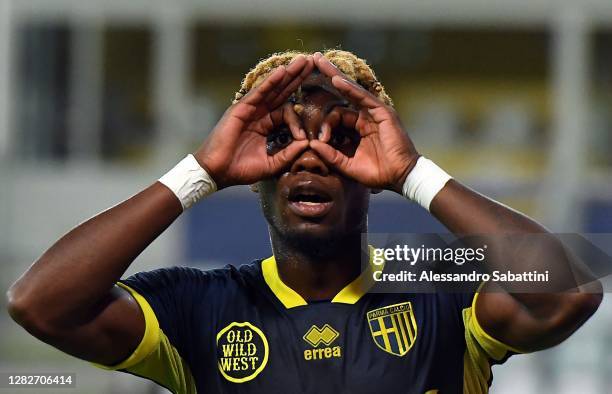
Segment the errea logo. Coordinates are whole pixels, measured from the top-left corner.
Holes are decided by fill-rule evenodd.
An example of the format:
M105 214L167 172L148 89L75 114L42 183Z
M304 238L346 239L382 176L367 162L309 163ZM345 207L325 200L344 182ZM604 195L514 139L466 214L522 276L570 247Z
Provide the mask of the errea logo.
M321 328L313 324L303 337L303 339L315 349L308 349L304 350L304 359L308 361L313 360L336 358L341 358L341 346L336 346L330 347L330 345L339 337L340 333L328 324L326 324ZM327 345L324 347L318 348L322 344Z
M325 324L321 330L315 325L312 326L303 337L304 340L314 347L318 347L320 343L324 343L326 345L330 345L340 334L328 324Z

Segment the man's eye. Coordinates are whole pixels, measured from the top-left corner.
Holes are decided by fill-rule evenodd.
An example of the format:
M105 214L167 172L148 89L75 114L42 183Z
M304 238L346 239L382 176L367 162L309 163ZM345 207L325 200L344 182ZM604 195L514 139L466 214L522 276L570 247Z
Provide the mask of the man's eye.
M344 154L348 156L352 156L355 154L356 150L360 143L361 138L359 134L356 130L344 127L338 127L332 131L332 134L329 141L330 145Z
M281 133L275 137L274 142L275 142L280 145L285 145L291 142L292 139L291 134L287 133Z
M274 153L285 147L291 143L293 139L291 133L287 130L278 130L280 131L275 131L271 133L267 136L267 149L268 153Z
M348 147L357 144L359 140L359 136L355 130L350 130L343 128L339 128L341 129L334 130L330 139L329 144L333 146L337 149L340 149L344 147Z
M330 140L330 144L337 147L340 147L348 144L351 143L351 139L346 135L341 133L335 133L331 136Z

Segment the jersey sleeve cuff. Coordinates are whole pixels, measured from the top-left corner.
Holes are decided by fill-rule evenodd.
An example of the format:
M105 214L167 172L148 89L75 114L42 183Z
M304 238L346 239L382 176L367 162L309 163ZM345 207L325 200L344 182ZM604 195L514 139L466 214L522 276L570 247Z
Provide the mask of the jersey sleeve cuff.
M115 365L109 366L101 364L91 363L97 367L108 370L120 370L129 368L141 362L159 346L161 336L159 324L154 312L147 300L135 290L119 281L117 285L128 291L139 305L143 313L145 320L145 331L142 340L130 356L123 361Z
M509 351L519 354L527 352L525 352L506 344L493 337L484 330L478 321L476 310L477 299L479 294L477 291L473 298L471 307L472 311L472 316L471 323L474 334L480 344L487 352L491 356L496 359L501 359Z

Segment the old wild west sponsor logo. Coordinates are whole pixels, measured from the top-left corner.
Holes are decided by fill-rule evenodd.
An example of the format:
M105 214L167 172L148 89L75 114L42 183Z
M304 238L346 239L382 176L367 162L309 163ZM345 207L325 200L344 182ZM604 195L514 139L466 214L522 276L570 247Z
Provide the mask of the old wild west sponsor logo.
M265 367L267 363L269 354L269 348L267 340L264 334L260 329L248 322L233 322L217 333L217 347L218 367L221 374L229 381L236 383L242 383L254 379Z
M417 336L417 325L410 301L380 308L367 312L366 316L374 342L378 347L386 352L399 356L405 355L412 348Z
M330 346L341 334L328 324L323 325L320 329L317 325L313 325L306 333L303 338L307 343L313 347L313 349L308 349L304 350L304 359L308 361L313 360L336 358L341 358L341 347L337 345L335 346Z

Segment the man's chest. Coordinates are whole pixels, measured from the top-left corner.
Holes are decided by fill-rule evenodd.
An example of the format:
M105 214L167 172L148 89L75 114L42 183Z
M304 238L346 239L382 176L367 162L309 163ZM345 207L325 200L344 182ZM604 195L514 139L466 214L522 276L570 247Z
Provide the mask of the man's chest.
M193 374L204 392L315 392L319 393L360 392L409 392L422 393L443 387L460 385L464 347L462 341L462 334L439 317L440 312L435 306L420 299L401 298L397 296L353 305L322 303L284 310L259 306L255 308L245 305L239 308L227 308L219 313L210 328L195 346L202 347L201 357L192 362Z

